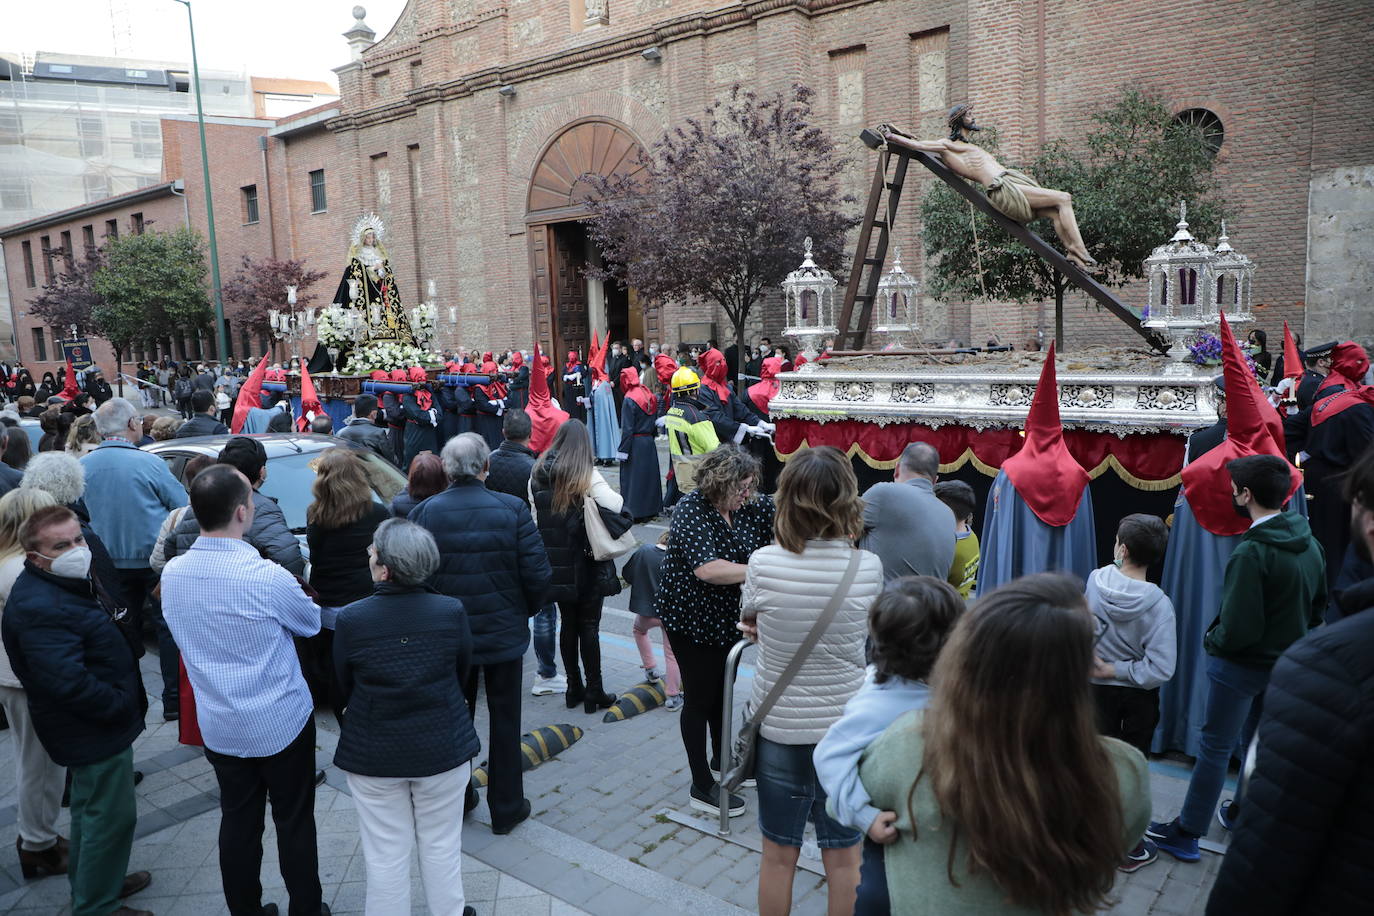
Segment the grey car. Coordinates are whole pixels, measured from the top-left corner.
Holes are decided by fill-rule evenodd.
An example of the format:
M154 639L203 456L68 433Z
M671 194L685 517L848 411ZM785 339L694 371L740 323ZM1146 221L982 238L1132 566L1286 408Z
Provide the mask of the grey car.
M405 489L407 480L396 467L369 450L335 437L315 434L269 433L248 436L262 442L267 455L267 477L261 489L262 493L276 500L283 512L288 525L301 542L302 550L308 556L305 542L306 510L312 501L316 467L321 451L335 447L349 448L364 461L376 501L388 506L395 495ZM222 435L167 440L143 446L144 450L163 458L175 477L181 481L187 460L197 455L217 456L232 435Z

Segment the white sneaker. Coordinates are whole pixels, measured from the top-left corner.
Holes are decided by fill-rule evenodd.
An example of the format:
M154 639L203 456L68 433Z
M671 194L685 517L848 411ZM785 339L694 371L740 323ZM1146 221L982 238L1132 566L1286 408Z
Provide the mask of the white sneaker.
M541 696L565 693L567 689L567 681L565 676L557 675L547 678L536 675L531 691L533 696Z
M684 700L681 694L667 697L663 707L669 711L677 711L681 709L684 704Z
M646 681L652 682L664 679L665 675L658 671L656 667L642 667Z

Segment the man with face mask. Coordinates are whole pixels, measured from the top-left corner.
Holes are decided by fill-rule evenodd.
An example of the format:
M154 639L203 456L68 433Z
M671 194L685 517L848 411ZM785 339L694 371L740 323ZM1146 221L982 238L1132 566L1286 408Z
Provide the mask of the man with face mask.
M1374 709L1368 701L1369 686L1374 680L1374 577L1344 590L1338 600L1346 617L1307 636L1287 648L1274 667L1258 728L1254 772L1246 790L1245 817L1237 823L1206 909L1208 916L1265 913L1347 913L1368 909L1370 874L1364 845L1369 817L1374 816L1374 759L1367 750L1374 741ZM1369 564L1374 546L1374 450L1367 451L1351 469L1344 494L1352 509L1352 544L1358 557Z
M147 871L125 876L136 823L132 743L144 728L147 701L138 672L133 634L119 625L126 611L90 573L91 555L76 515L67 507L51 506L37 510L20 529L19 538L27 558L2 615L3 641L15 673L25 689L35 731L51 759L71 770L71 846L69 856L73 915L96 916L113 913L135 916L146 912L120 907L119 898L138 892L152 881Z
M1169 822L1152 823L1147 833L1160 849L1185 862L1199 861L1198 838L1206 834L1214 811L1228 829L1238 813L1239 799L1215 809L1223 788L1228 762L1238 747L1243 755L1255 730L1272 667L1282 653L1321 621L1327 602L1324 555L1306 520L1295 512L1281 510L1290 493L1292 468L1285 459L1268 453L1235 458L1227 463L1234 510L1250 520L1227 563L1218 616L1204 637L1208 693L1197 758L1180 816Z

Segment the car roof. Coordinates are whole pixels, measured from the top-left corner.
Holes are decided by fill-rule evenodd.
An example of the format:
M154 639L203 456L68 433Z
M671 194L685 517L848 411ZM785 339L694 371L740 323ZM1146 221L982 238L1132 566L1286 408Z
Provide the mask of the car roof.
M264 433L260 434L244 434L240 436L261 441L268 459L288 455L316 452L333 447L342 447L366 451L348 440L326 435L299 433ZM143 450L156 454L167 451L189 451L216 457L229 440L240 437L230 434L217 435L180 438L156 442L143 446Z

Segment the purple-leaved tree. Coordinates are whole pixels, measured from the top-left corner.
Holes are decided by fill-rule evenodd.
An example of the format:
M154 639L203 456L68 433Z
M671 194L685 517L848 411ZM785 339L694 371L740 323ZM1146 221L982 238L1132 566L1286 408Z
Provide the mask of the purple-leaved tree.
M590 233L602 249L606 265L600 274L635 289L642 297L664 301L696 297L718 303L733 327L738 352L744 354L744 326L757 302L800 263L804 237L811 236L816 261L838 268L846 261L845 235L859 221L850 215L855 198L841 193L835 180L847 163L828 134L813 122L812 89L798 85L767 98L734 86L728 98L712 104L702 116L669 131L640 158L641 169L630 175L582 177L592 185Z
M303 260L267 258L256 262L245 254L238 271L222 287L222 295L228 315L235 326L255 337L272 336L268 313L272 308L288 309L286 286L297 285L297 308L302 309L311 305L317 297L308 289L326 276L325 272L309 270Z

